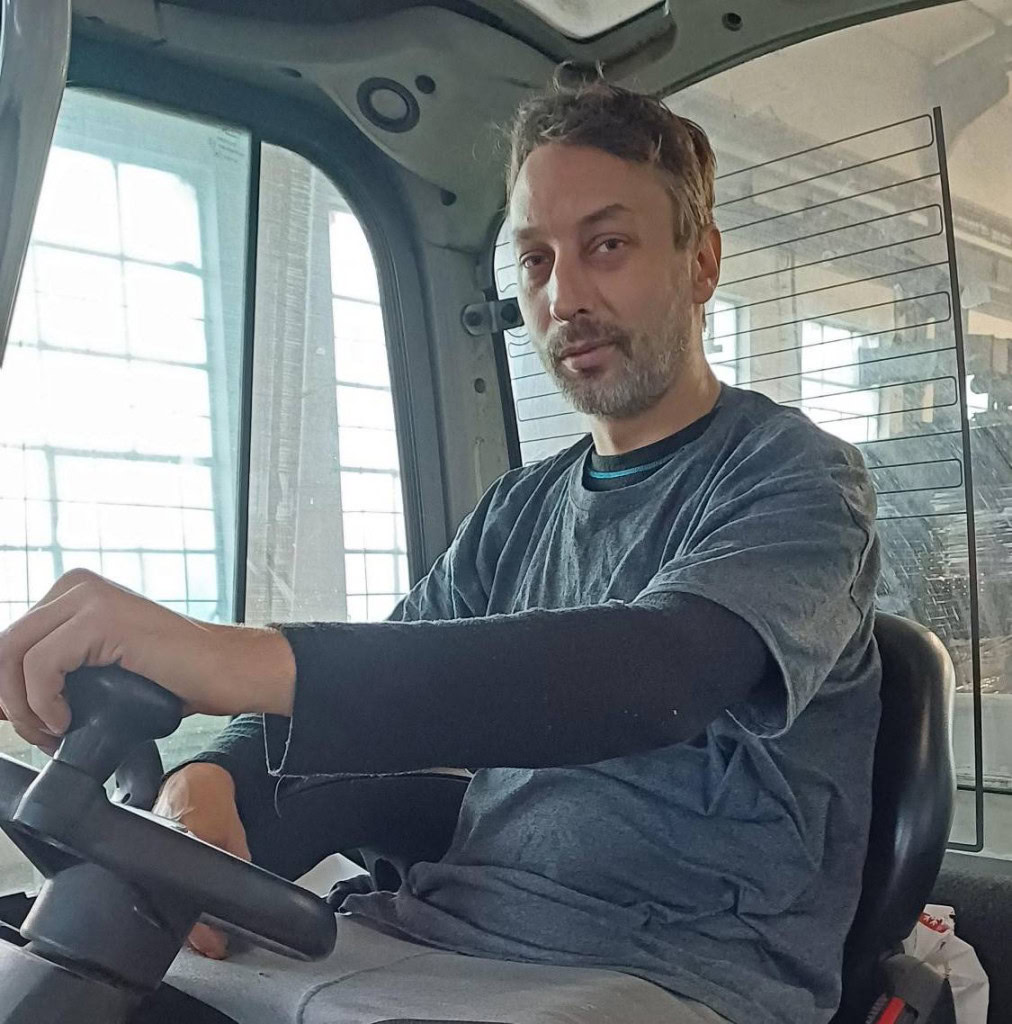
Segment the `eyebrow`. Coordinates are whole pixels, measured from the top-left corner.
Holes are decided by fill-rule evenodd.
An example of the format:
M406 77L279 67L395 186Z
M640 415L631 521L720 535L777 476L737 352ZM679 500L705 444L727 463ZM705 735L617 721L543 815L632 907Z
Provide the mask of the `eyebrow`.
M580 227L590 227L619 213L633 213L629 207L621 203L613 203L599 209L581 218ZM522 242L527 241L538 234L539 230L535 227L519 229L513 235L514 242Z

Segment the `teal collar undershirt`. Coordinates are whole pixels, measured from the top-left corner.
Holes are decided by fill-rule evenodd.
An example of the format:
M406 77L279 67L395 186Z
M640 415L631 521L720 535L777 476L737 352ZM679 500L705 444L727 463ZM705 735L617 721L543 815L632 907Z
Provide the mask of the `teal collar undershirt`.
M716 414L716 408L709 413L673 434L654 443L617 455L601 455L592 450L588 461L585 475L589 482L612 487L637 482L666 464L676 451L695 440L703 434Z

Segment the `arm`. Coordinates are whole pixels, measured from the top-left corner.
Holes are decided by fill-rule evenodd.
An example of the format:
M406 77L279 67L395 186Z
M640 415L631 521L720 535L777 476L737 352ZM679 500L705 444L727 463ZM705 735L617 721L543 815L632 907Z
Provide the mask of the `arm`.
M272 852L261 847L273 845L275 829L271 827L278 818L277 799L278 778L268 771L264 733L264 714L247 713L236 716L214 739L209 746L167 772L163 783L192 764L216 765L228 773L234 786L234 801L243 822L250 831L249 839L257 864ZM390 620L398 622L416 621L422 618L439 618L453 614L452 600L447 583L447 575L441 561L398 605L391 614ZM214 773L200 774L200 786L205 777L214 783Z
M693 738L723 709L742 700L764 679L769 665L764 646L751 626L712 602L689 595L675 595L658 605L619 604L441 622L283 626L295 654L298 674L293 718L267 717L266 730L272 770L281 774L405 771L433 764L539 767L599 761Z
M857 455L811 451L788 436L762 463L763 472L748 471L749 457L730 473L684 552L665 565L634 603L451 621L284 627L284 632L194 623L87 573L68 574L48 598L0 637L0 704L25 729L63 730L68 712L61 696L64 673L81 664L120 663L174 690L193 710L216 714L264 711L271 768L278 773L305 774L406 770L433 765L582 763L692 737L715 716L749 697L739 719L768 734L787 727L814 694L871 608L877 564L873 538L874 496ZM487 542L475 514L420 588L441 572L452 604L435 615L480 615L488 583L467 566L494 564L494 559L471 559L475 545ZM776 665L771 674L754 644L752 630ZM741 663L728 661L739 650L747 653ZM580 672L563 671L575 661Z
M264 846L272 846L277 818L277 778L268 772L264 735L264 714L246 713L235 717L208 747L166 773L166 780L193 764L214 764L229 774L234 785L234 801L242 820L250 830L249 841L258 864L272 852ZM439 559L430 571L397 606L389 617L390 621L402 623L430 619L444 619L473 614L462 595L453 586L453 563L464 549L470 552L477 543L481 532L475 520L483 517L494 492L494 487L483 498L476 510L462 523L452 548ZM205 778L213 785L216 780L214 773L191 773L203 787Z
M88 570L74 569L64 574L32 609L0 634L0 721L9 720L21 737L51 754L70 722L70 709L62 693L66 674L83 665L118 664L171 690L186 702L188 712L223 716L250 713L291 714L296 670L290 646L277 629L203 623L171 611ZM456 566L475 562L483 539L482 524L500 483L485 494L474 511L465 518L450 548L390 616L401 621L451 618L484 614L486 581L471 571L457 584ZM234 762L249 763L253 742L228 743Z
M405 770L429 764L545 766L599 761L693 738L726 710L747 730L771 737L786 731L830 675L847 646L868 644L878 564L873 491L857 453L807 425L794 425L761 442L760 458L745 456L729 470L692 535L633 602L440 622L291 626L283 628L294 654L298 677L291 717L265 720L271 769L280 774Z

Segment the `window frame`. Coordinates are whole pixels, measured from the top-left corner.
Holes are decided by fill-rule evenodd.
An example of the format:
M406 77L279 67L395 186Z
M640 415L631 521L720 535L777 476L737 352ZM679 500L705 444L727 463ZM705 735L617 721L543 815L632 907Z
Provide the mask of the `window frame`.
M116 98L155 105L169 112L227 122L250 132L250 180L237 483L234 600L234 621L244 620L253 352L260 157L261 142L283 147L313 163L343 195L369 240L376 265L387 346L402 481L410 577L415 582L445 549L450 539L445 515L444 470L439 439L434 375L430 357L430 319L409 225L411 219L386 158L336 108L313 104L294 95L279 82L277 92L149 51L73 33L66 89L87 88Z

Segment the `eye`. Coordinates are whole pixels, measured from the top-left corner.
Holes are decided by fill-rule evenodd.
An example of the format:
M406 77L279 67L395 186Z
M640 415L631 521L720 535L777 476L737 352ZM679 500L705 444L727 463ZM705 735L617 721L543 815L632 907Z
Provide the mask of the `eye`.
M624 239L616 237L610 237L602 240L595 246L595 251L599 252L610 253L618 251L625 247L627 243Z
M518 261L519 265L525 270L529 271L534 270L541 266L547 261L544 253L534 252L522 254Z

